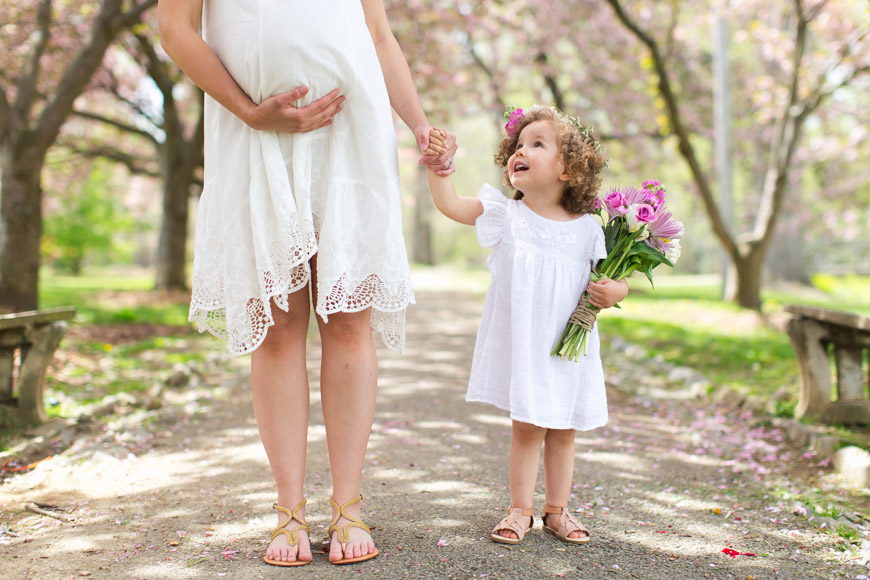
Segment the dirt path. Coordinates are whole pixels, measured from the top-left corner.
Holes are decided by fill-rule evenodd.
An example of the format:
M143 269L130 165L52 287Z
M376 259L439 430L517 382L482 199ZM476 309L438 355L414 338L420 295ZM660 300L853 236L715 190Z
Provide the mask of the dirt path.
M366 516L383 556L362 565L335 568L320 554L304 569L278 569L260 563L273 518L269 508L274 498L270 475L251 414L246 372L220 377L220 388L197 389L176 398L169 409L128 425L123 434L106 439L99 430L83 434L67 452L0 486L2 578L188 579L331 578L351 577L477 579L537 578L746 579L866 578L867 568L856 562L857 552L840 551L841 537L820 531L788 494L837 484L816 458L784 444L780 433L760 426L758 419L690 398L664 378L667 373L648 360L642 365L622 351L607 357L611 422L606 428L578 435L575 492L570 505L592 530L593 542L581 548L560 544L537 527L522 545L511 548L486 539L509 501L506 483L510 426L502 411L462 400L482 300L476 295L433 289L420 292L408 322L408 353L403 357L381 351L380 399L363 482ZM313 392L307 479L308 507L315 540L325 536L330 485L323 425L316 385ZM67 508L68 523L23 510L29 500ZM310 359L312 382L317 383L318 359ZM728 556L726 549L751 555ZM544 503L539 485L538 512Z

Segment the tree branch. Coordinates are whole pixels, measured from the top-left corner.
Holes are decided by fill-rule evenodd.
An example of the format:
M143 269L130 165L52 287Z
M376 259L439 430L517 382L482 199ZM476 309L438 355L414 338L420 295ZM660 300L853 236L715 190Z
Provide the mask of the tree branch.
M679 151L688 164L716 236L720 239L727 253L734 259L739 258L739 249L727 228L713 196L709 181L698 160L690 140L689 133L683 122L676 96L672 88L664 60L655 40L638 26L625 12L619 0L605 0L613 9L621 23L649 50L658 78L658 91L665 103L670 123L679 145Z
M32 45L27 58L25 58L17 88L14 108L19 118L24 119L28 117L35 97L39 74L40 61L48 45L50 38L52 4L51 0L40 0L35 29L31 36Z
M6 90L2 83L0 83L0 139L4 139L6 134L10 130L13 119L12 118L12 109L6 96Z
M565 111L565 99L562 91L558 84L557 80L550 69L548 61L548 56L546 52L542 51L535 57L535 61L540 67L543 78L554 99L554 104L560 111Z
M804 12L802 0L794 0L795 8L798 19L795 35L795 47L792 59L792 76L789 87L789 97L785 108L778 121L774 140L771 144L768 160L768 167L764 180L754 227L750 238L746 242L766 245L772 237L775 224L785 194L787 182L787 169L793 156L803 123L810 111L805 107L797 112L800 84L800 75L806 43L809 21Z
M126 12L122 11L122 0L103 0L99 13L92 26L90 37L70 65L56 88L53 96L44 109L36 128L36 144L38 154L44 154L58 136L60 128L72 109L74 101L83 91L101 63L106 50L121 30L138 22L144 11L157 4L157 0L139 0Z
M104 124L109 125L127 133L131 133L146 139L155 146L159 146L159 142L155 136L146 131L122 121L116 120L97 113L93 113L88 111L74 110L70 113L76 116L91 120L100 122Z
M500 87L498 86L495 74L474 48L473 38L467 34L468 42L469 54L477 65L482 70L489 81L490 88L493 94L493 97L500 111L506 110L506 105L501 97Z
M147 166L139 156L123 152L111 147L103 145L90 147L81 147L65 141L62 141L57 144L77 154L91 159L98 158L102 158L125 165L132 174L141 175L157 178L161 177L160 172Z

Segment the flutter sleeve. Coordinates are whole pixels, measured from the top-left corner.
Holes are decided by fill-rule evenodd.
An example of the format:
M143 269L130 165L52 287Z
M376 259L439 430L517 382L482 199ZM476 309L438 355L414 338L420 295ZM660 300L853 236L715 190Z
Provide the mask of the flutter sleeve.
M606 258L607 256L604 233L602 228L594 218L590 220L592 224L589 247L589 260L591 261L593 268L598 264L599 260Z
M506 220L508 200L499 190L488 184L484 184L480 190L477 197L482 203L484 212L477 218L475 225L478 241L483 248L489 248L498 244L501 239Z

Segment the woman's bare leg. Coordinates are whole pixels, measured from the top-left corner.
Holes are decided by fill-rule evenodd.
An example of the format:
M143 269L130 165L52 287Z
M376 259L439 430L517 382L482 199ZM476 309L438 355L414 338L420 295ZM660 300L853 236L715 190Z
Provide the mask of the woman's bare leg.
M302 501L304 484L309 413L309 389L306 362L306 341L310 313L308 288L289 294L289 312L285 312L276 306L271 306L275 324L268 329L266 339L252 354L251 366L252 401L259 431L277 487L277 504L291 510ZM311 560L310 542L306 533L299 531L298 551L290 547L286 535L278 535L268 546L266 557L281 561ZM287 517L279 511L278 518L279 525ZM286 527L291 530L298 522L294 519ZM304 518L304 508L299 515Z
M367 445L373 422L377 392L377 360L370 320L371 308L357 313L342 312L329 315L327 324L317 317L322 343L321 380L321 397L333 485L333 499L340 505L360 495L360 481ZM349 529L349 539L343 553L337 532L332 534L329 557L333 561L373 553L375 547L370 535L361 529L353 527ZM313 304L317 304L316 256L312 261L313 280L312 285ZM359 519L361 502L347 508L348 515ZM337 525L349 523L341 517Z

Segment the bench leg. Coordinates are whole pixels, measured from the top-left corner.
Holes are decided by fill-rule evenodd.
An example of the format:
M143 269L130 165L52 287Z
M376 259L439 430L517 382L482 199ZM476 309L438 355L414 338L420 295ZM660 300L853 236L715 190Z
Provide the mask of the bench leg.
M801 369L801 383L798 402L795 412L795 417L799 418L806 417L816 418L824 414L831 402L832 383L830 373L830 361L828 352L822 343L822 338L826 336L826 330L823 325L810 320L794 318L789 321L787 329Z
M64 321L57 321L50 324L38 326L27 334L31 346L22 362L18 378L18 405L16 413L18 421L23 424L36 424L44 422L48 419L44 406L44 384L47 367L56 349L69 327L68 323Z

